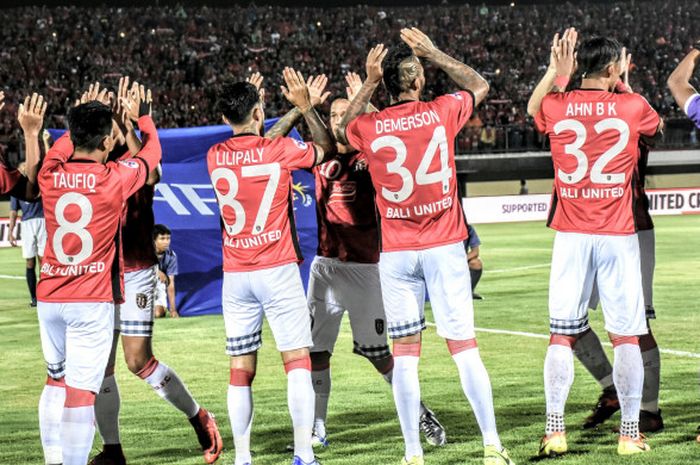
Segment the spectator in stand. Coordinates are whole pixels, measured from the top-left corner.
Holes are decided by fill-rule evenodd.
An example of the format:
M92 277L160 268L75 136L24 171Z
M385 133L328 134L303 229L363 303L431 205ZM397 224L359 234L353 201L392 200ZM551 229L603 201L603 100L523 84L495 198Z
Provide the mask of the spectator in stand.
M154 314L156 318L164 317L168 308L170 317L179 318L176 305L176 300L175 277L178 273L178 263L176 253L170 249L171 239L171 231L167 226L158 223L154 227L153 238L158 259L158 265L159 269Z
M520 182L520 186L519 195L528 195L529 193L529 188L527 184L527 180L523 179L521 179Z
M490 151L494 150L496 143L496 131L494 127L488 124L481 130L480 141L480 145Z

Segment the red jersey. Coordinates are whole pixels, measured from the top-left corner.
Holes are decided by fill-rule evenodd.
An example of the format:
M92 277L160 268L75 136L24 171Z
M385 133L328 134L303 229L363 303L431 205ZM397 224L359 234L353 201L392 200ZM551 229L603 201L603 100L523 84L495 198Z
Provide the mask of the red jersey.
M38 300L45 302L121 302L123 293L123 284L120 225L126 200L144 185L151 167L155 167L161 159L161 149L154 123L150 117L146 116L139 119L139 128L144 136L143 149L131 160L103 164L90 161L72 159L73 147L68 134L64 134L49 151L39 173L38 180L44 206L47 234L47 242L37 292Z
M316 206L318 230L318 244L317 255L336 259L343 261L362 263L377 263L379 259L378 231L374 198L375 193L367 167L367 159L357 152L356 154L339 154L331 160L314 168L316 196Z
M640 157L639 140L641 135L652 136L656 134L660 119L658 115L642 96L631 93L617 94L601 90L582 90L563 93L551 93L544 98L540 111L535 118L538 129L549 136L555 174L553 195L548 225L559 231L593 234L622 235L636 233L634 213L637 166Z
M223 255L223 268L225 272L253 271L301 261L301 254L294 226L294 216L292 200L292 171L298 169L310 169L315 163L316 153L313 145L285 137L270 139L251 134L239 134L210 148L207 156L208 168L219 205L222 223Z
M158 263L153 240L153 230L155 223L153 209L154 186L145 185L127 199L122 226L122 237L125 272L132 272L152 267Z
M11 169L7 168L4 164L0 163L0 195L10 193L15 187L19 182L22 176L19 171L15 169Z
M649 212L649 200L645 191L645 179L650 147L644 143L640 143L640 156L637 168L637 172L634 197L636 201L634 208L635 223L637 230L649 230L654 228L653 221Z
M351 122L346 129L346 135L351 145L368 157L369 169L376 193L376 200L381 236L381 247L382 251L419 250L462 241L467 237L466 222L458 195L454 154L454 139L472 113L474 105L474 96L465 90L452 94L441 96L430 102L411 101L398 103L378 112L363 114Z

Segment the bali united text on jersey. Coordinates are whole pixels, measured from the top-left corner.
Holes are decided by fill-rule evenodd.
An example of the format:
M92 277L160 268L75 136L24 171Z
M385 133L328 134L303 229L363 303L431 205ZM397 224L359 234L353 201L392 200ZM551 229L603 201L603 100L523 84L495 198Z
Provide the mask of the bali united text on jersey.
M239 134L210 148L207 157L208 168L219 206L222 224L223 268L225 272L253 271L301 261L301 254L294 225L294 213L292 199L292 171L298 169L309 169L314 165L316 155L313 145L285 137L270 139L251 134Z
M144 116L137 121L144 140L142 149L134 158L125 161L102 163L72 158L73 146L67 133L58 139L47 155L39 174L39 186L43 200L47 234L47 244L37 291L38 300L45 302L121 302L123 293L123 265L120 240L120 227L126 200L144 185L151 168L159 163L161 156L161 148L154 123L149 116Z
M466 91L441 96L430 102L411 101L398 103L378 112L363 114L351 122L345 130L349 143L367 157L369 169L376 193L376 203L378 212L382 251L419 250L462 241L467 237L466 221L458 195L454 150L454 139L471 115L474 107L474 96Z
M651 137L656 134L661 119L645 99L638 94L628 93L617 94L601 90L581 90L563 93L551 93L544 98L541 108L535 119L538 130L549 135L555 175L551 207L548 225L557 231L610 235L624 235L636 233L635 206L640 190L635 188L638 183L638 166L640 155L639 140L641 135Z
M377 263L379 259L379 246L374 191L368 169L366 158L360 153L353 154L338 154L332 159L314 168L318 233L318 244L317 255L357 263Z

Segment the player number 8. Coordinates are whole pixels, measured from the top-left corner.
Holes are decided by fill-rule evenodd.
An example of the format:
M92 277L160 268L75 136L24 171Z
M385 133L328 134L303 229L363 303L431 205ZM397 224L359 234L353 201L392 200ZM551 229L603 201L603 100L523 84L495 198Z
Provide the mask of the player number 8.
M93 207L89 200L85 195L74 192L64 193L58 200L55 209L55 218L59 226L53 237L53 247L57 260L64 265L73 265L81 263L92 255L94 245L92 235L85 229L93 218ZM77 236L81 242L79 251L73 255L67 254L63 247L63 240L68 233ZM65 215L67 207L71 205L77 205L80 211L80 216L76 221L72 222L67 219Z

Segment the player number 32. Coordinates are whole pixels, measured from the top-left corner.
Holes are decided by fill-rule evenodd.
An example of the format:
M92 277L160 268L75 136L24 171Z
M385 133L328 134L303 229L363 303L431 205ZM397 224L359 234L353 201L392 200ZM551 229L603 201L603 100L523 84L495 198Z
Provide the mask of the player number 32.
M591 168L590 175L591 182L599 184L620 184L625 182L625 173L602 173L608 163L625 149L629 141L630 133L628 123L618 118L610 118L599 121L594 127L597 134L609 131L616 131L620 134L618 141L597 159ZM565 153L574 156L579 164L573 172L568 172L558 169L557 175L560 181L567 184L575 184L584 179L588 170L588 155L581 150L587 139L586 127L578 120L568 119L557 122L553 129L557 135L566 131L574 132L576 138L573 143L564 147Z
M449 149L444 126L437 126L415 173L415 183L411 171L404 166L407 156L407 147L401 139L392 135L383 136L373 141L370 148L375 153L382 149L387 148L394 149L397 158L387 164L387 172L401 177L402 181L401 188L395 191L382 187L381 195L387 200L396 203L404 202L413 192L415 185L427 185L437 183L442 183L442 193L446 195L449 191L449 182L453 174L449 162ZM435 155L439 150L440 170L428 173Z

